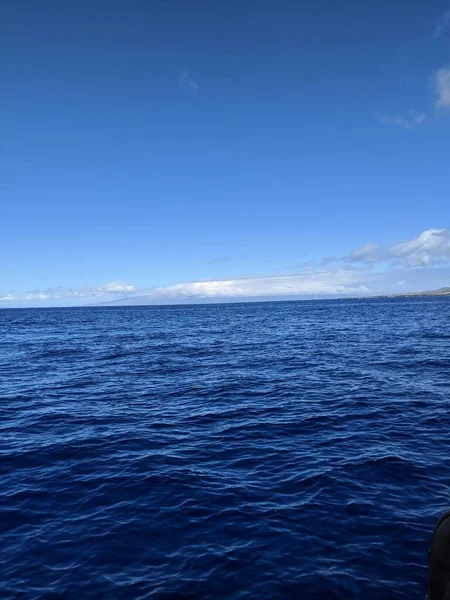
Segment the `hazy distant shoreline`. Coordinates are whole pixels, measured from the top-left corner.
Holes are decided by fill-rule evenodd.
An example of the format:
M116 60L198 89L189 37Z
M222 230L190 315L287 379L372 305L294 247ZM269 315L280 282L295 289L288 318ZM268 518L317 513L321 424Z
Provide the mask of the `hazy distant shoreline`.
M437 290L433 290L413 292L358 296L345 296L341 295L316 297L312 296L276 298L270 297L240 297L224 299L204 298L178 299L171 302L159 302L147 295L123 298L117 300L93 304L88 304L49 306L0 306L0 309L43 309L66 308L90 308L140 306L186 306L240 304L280 302L342 301L357 300L393 299L429 297L450 297L450 287L445 287Z
M362 296L338 296L318 297L288 298L269 298L265 297L257 298L251 298L222 299L202 298L181 302L178 300L171 303L158 303L149 295L145 295L111 301L95 305L98 306L132 306L185 305L208 304L223 304L240 303L263 302L299 301L324 300L346 300L365 299L388 298L428 297L445 296L450 296L450 286L436 290L391 294L372 295Z
M439 296L450 296L450 287L446 287L436 290L424 291L404 293L390 294L384 294L376 297L416 297Z

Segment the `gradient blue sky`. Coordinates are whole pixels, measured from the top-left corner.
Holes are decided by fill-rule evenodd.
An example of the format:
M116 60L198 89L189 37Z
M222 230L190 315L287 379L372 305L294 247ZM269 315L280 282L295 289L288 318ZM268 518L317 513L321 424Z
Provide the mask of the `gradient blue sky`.
M0 82L1 306L73 304L149 292L162 302L168 299L270 296L378 292L450 285L450 7L449 1L276 0L106 0L59 2L52 0L3 0L0 9ZM288 276L290 286L280 286L280 276ZM398 257L400 243L412 244ZM365 246L362 256L351 254Z

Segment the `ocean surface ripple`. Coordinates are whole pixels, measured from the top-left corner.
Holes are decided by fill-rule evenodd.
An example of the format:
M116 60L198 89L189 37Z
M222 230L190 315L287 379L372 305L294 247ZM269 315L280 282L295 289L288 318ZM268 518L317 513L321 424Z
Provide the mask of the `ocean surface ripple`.
M386 299L153 307L1 310L0 322L0 597L7 599L269 599L423 599L426 585L426 557L431 531L439 513L450 506L450 298Z

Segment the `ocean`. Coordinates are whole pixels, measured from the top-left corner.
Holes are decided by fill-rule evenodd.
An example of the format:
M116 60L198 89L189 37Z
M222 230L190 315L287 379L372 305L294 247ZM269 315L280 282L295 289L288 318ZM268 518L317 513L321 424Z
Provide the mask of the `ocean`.
M431 532L439 513L450 506L450 298L413 298L225 304L219 305L0 310L0 597L6 599L317 599L423 599L426 590L427 556Z

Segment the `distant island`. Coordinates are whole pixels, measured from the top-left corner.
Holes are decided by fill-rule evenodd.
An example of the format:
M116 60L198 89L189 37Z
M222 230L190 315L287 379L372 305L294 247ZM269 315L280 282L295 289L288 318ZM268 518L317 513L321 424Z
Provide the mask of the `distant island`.
M212 304L221 303L248 302L282 301L305 300L349 300L377 298L394 298L425 297L450 296L450 287L444 287L437 290L384 294L359 296L331 295L325 295L319 298L317 296L287 297L244 297L229 298L225 300L224 298L208 298L202 297L192 298L175 298L170 301L163 302L166 304L201 304L205 303ZM147 295L131 296L107 302L100 303L95 306L134 306L157 305L161 304L161 300L150 294Z
M444 287L437 290L422 291L416 292L412 292L392 294L385 294L378 297L413 297L436 296L450 296L450 287Z

